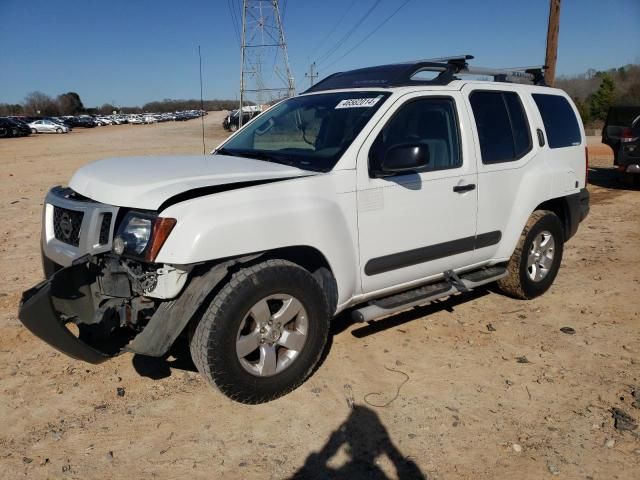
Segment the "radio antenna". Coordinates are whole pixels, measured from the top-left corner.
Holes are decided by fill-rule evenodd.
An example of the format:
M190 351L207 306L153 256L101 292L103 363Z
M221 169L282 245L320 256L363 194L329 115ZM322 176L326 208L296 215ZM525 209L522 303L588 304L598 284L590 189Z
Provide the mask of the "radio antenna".
M202 130L202 141L203 155L206 155L205 136L204 118L203 97L203 90L202 71L202 67L201 48L198 44L199 66L200 92L200 105L201 109L200 113Z

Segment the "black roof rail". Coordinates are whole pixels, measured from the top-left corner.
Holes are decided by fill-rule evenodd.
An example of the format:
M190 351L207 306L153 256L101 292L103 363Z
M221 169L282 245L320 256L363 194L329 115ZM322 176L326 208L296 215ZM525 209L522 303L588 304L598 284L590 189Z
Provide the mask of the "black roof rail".
M410 62L369 67L343 72L338 72L326 77L302 93L308 93L328 90L358 88L409 86L418 85L446 85L453 81L458 79L457 74L465 74L489 76L493 77L495 81L510 81L514 79L521 79L530 81L535 85L545 85L544 72L546 66L505 69L494 69L469 66L468 61L474 58L471 54L460 55L421 60ZM440 72L434 79L413 79L417 74L425 71Z

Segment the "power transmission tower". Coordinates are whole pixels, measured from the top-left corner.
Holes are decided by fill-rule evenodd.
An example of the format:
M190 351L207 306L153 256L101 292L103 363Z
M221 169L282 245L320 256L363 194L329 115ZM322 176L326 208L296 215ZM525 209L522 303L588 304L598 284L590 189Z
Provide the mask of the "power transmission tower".
M305 73L305 77L309 78L310 80L310 85L312 88L314 84L314 80L318 77L318 73L316 69L316 62L314 62L310 65L310 69L309 73Z
M240 113L245 102L252 101L259 105L295 95L294 79L291 72L278 0L243 0L242 11L241 60L240 95ZM242 115L239 114L239 125L242 126Z
M546 67L545 74L545 81L550 86L554 86L555 80L555 76L557 57L559 27L561 0L550 0L548 27L546 47L546 52L545 63Z

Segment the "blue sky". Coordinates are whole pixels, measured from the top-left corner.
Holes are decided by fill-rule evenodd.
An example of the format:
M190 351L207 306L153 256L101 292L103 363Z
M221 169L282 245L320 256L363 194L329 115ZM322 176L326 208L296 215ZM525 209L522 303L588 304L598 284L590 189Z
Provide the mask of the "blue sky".
M239 80L239 51L228 6L239 0L0 0L0 102L20 102L30 91L39 90L53 96L68 91L78 91L86 106L96 106L109 101L119 105L140 105L148 101L169 98L197 98L199 94L197 45L203 49L204 98L236 98ZM543 64L549 0L412 0L357 49L332 65L402 4L405 0L380 0L379 4L345 44L319 66L321 77L336 71L371 65L461 53L475 54L475 65L498 67ZM640 61L640 0L562 0L558 74L581 73L590 68L603 69ZM286 5L284 21L291 65L299 92L309 84L304 75L310 61L321 56L347 32L376 0L289 0L280 4ZM340 25L335 25L349 7ZM326 36L335 27L332 37Z

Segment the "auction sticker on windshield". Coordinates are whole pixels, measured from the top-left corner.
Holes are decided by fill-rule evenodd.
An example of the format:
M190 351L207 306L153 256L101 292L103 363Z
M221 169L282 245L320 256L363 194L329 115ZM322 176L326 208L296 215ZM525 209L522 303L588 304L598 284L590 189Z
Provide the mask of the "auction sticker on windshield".
M352 108L366 108L373 107L383 96L379 96L374 98L368 98L346 99L342 100L336 105L335 109Z

